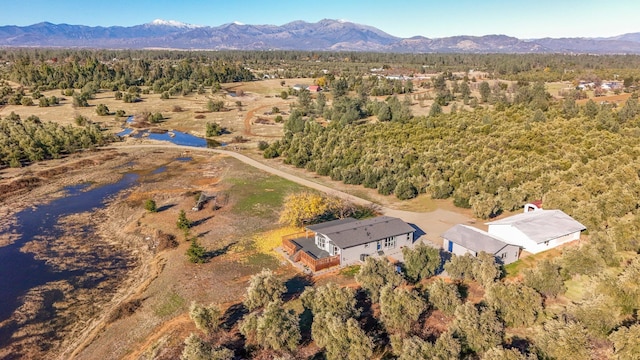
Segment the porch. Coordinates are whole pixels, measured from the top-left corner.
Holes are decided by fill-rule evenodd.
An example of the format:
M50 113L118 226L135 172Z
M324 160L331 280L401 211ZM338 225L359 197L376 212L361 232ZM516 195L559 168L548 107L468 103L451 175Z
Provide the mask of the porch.
M340 265L340 255L331 256L328 252L317 247L313 236L307 232L303 232L285 236L282 237L283 248L293 262L299 262L305 265L310 269L315 272L334 266Z

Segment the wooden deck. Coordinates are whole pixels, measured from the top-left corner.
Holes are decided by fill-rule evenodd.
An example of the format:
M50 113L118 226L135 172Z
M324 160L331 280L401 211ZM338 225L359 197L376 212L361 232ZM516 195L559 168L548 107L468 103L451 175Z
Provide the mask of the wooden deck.
M340 265L340 255L329 256L318 258L311 253L303 249L295 240L298 239L309 239L308 233L304 232L283 236L282 241L284 251L291 256L291 259L295 262L300 262L308 267L315 272L331 267Z

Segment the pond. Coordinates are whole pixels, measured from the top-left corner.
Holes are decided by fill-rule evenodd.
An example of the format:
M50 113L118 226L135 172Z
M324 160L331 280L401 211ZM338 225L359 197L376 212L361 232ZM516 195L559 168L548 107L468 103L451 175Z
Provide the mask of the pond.
M23 297L32 289L48 283L63 280L71 281L92 269L58 270L43 260L36 259L33 253L20 251L23 246L33 240L52 239L61 236L61 230L57 228L59 219L66 216L85 212L104 207L107 200L119 192L134 185L139 177L135 174L128 173L118 182L86 190L90 184L81 184L64 188L65 196L47 203L18 212L15 216L16 220L15 224L6 231L10 233L18 234L18 238L11 244L0 248L0 324L12 316L13 312L22 304ZM0 326L0 346L4 345L4 340L9 340L14 329L9 326Z
M154 140L167 141L177 145L196 147L202 147L212 148L221 146L225 146L228 144L212 140L202 138L178 131L169 131L161 133L150 132L149 130L143 130L133 133L134 129L130 128L126 128L126 129L116 134L121 137L132 135L135 138L146 138Z

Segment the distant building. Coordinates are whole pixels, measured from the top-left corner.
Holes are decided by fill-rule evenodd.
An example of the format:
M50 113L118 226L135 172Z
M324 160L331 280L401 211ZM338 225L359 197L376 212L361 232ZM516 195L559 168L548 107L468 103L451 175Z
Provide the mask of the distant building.
M560 210L540 210L526 212L488 223L488 233L498 237L511 244L520 246L525 250L531 253L538 253L556 247L565 243L580 239L580 234L586 227L565 213Z
M310 92L318 92L322 90L322 88L320 86L316 85L312 85L307 88Z
M497 262L506 265L518 260L521 250L520 246L507 243L503 239L476 228L461 224L457 224L441 235L443 239L443 248L447 251L459 256L470 254L475 257L481 252L485 252L494 255Z

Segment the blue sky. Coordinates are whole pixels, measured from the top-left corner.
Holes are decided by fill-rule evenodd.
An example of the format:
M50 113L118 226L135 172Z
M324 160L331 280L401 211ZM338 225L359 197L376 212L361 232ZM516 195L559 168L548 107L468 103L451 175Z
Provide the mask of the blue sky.
M146 23L158 18L200 25L216 26L235 21L247 24L270 24L279 25L296 20L315 22L324 18L341 19L376 27L394 36L405 37L420 35L431 38L458 35L475 35L502 34L524 38L559 37L584 37L611 36L633 32L640 32L640 1L636 0L510 0L384 0L341 0L296 0L225 0L100 0L96 1L80 0L29 0L25 2L12 0L2 0L0 15L0 25L28 25L44 21L95 26L128 26Z

